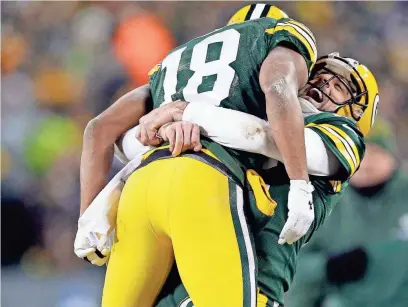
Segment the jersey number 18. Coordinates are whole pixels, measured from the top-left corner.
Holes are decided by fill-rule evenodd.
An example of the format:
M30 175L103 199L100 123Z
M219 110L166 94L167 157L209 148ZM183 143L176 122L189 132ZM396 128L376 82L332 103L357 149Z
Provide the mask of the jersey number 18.
M239 45L240 33L232 28L228 30L211 35L202 40L193 47L189 68L193 73L182 91L185 100L191 102L201 101L215 105L219 105L223 99L227 98L234 78L235 70L229 65L236 60ZM177 75L182 57L183 53L187 47L184 47L173 52L164 59L162 63L162 69L166 68L166 71L163 84L164 96L164 104L172 101L172 95L176 93L177 79ZM222 42L220 54L217 60L206 62L209 44ZM207 91L198 93L198 87L203 83L203 77L211 76L216 74L216 80L211 91Z

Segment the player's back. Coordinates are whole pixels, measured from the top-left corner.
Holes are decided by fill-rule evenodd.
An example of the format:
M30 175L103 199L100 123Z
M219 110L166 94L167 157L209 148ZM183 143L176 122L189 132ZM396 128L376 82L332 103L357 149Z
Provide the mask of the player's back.
M271 18L261 18L223 27L200 37L194 39L174 49L157 65L150 72L150 85L154 108L158 108L161 104L179 100L198 103L204 103L244 112L266 120L266 113L265 98L259 83L259 73L263 62L271 50L279 45L288 46L302 55L310 72L316 60L316 44L313 36L309 29L302 24L288 18L276 20ZM211 151L239 178L243 179L243 169L248 168L258 169L264 162L266 158L260 155L225 148L214 142L205 139L201 144Z
M314 39L309 29L301 24L288 18L277 20L270 18L263 18L227 26L192 40L172 50L166 58L156 67L152 70L150 83L154 106L180 99L191 102L201 102L245 112L266 119L265 104L265 99L259 83L259 74L262 63L270 51L279 44L290 44L303 55L309 68L313 65L316 56Z

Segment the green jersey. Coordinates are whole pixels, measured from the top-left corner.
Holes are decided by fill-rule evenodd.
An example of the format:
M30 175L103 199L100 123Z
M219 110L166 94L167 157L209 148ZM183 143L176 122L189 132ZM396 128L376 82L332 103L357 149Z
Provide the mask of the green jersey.
M307 234L292 245L277 245L279 235L287 219L288 210L287 205L290 182L283 164L279 163L276 167L265 171L262 175L266 184L270 185L269 191L271 196L278 204L274 215L260 232L255 235L255 243L258 260L258 288L271 299L283 303L283 293L288 290L293 278L296 268L297 255L301 247L306 244L315 232L324 222L330 214L341 193L347 185L350 177L358 168L364 154L365 147L362 135L353 122L347 118L331 113L319 113L305 118L305 126L319 134L326 146L339 160L341 167L335 175L328 177L310 175L310 179L314 186L313 200L315 208L315 219Z
M251 114L266 120L265 98L259 83L259 73L263 62L270 51L278 45L283 45L296 51L303 56L310 71L316 60L316 45L315 40L310 30L302 24L288 18L277 20L269 18L263 18L227 26L192 40L171 51L162 62L155 66L150 73L150 85L154 109L163 104L178 100L210 104ZM213 143L211 151L235 173L239 172L240 166L253 168L260 165L265 159L259 155L246 153L230 149L225 149ZM236 160L237 169L226 161L232 158ZM204 143L204 147L210 144Z
M163 104L178 100L182 100L209 104L247 113L263 119L267 119L265 97L259 84L259 74L263 62L272 49L280 45L293 49L302 55L310 72L316 60L316 42L310 30L302 24L289 18L277 20L268 17L227 26L216 30L206 35L194 39L178 47L170 52L164 60L153 68L150 73L150 85L154 109ZM205 140L201 143L219 158L245 186L245 168L260 169L266 158L260 155L229 149L209 140ZM185 293L181 285L180 292ZM252 204L247 211L252 211Z
M349 179L358 168L364 154L365 148L362 134L350 119L331 113L319 113L305 118L306 127L316 132L321 138L329 150L333 153L340 163L340 168L335 175L328 177L311 175L310 178L315 188L313 199L315 210L315 219L307 234L292 245L278 245L279 235L287 219L288 212L287 205L290 182L283 164L279 163L276 167L266 170L262 173L265 183L269 185L269 191L271 196L277 203L273 217L269 218L261 214L254 204L254 199L250 200L247 209L247 217L252 225L256 251L258 272L257 277L257 285L261 293L267 296L268 300L267 306L272 307L274 301L283 304L283 295L289 288L296 270L297 255L301 247L308 242L319 227L325 222L348 183ZM180 303L186 303L182 306L190 307L192 304L184 287L181 285L176 288L172 294L160 301L159 307L181 306Z

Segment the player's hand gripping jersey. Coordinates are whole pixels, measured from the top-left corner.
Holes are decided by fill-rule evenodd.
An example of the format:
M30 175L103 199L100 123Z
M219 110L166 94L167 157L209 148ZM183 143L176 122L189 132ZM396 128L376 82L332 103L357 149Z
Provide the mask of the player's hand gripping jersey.
M155 109L162 104L180 99L219 106L251 114L266 120L265 96L261 89L259 82L259 74L262 63L270 51L277 46L281 45L292 49L303 55L309 71L313 68L317 56L316 43L311 31L301 23L288 18L277 20L270 18L263 18L227 26L192 40L170 52L168 56L150 71L150 85ZM238 158L237 162L247 167L259 166L258 162L265 160L259 156L232 150L227 150ZM237 172L236 167L225 157L226 153L214 143L210 148L233 172ZM204 146L210 145L204 142Z

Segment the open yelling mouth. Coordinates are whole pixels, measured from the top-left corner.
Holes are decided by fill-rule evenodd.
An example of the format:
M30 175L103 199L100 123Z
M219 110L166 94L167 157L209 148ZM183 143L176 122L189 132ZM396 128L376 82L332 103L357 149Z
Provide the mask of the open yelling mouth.
M305 96L309 101L312 100L317 103L322 103L323 101L323 94L319 89L312 87L306 92Z

